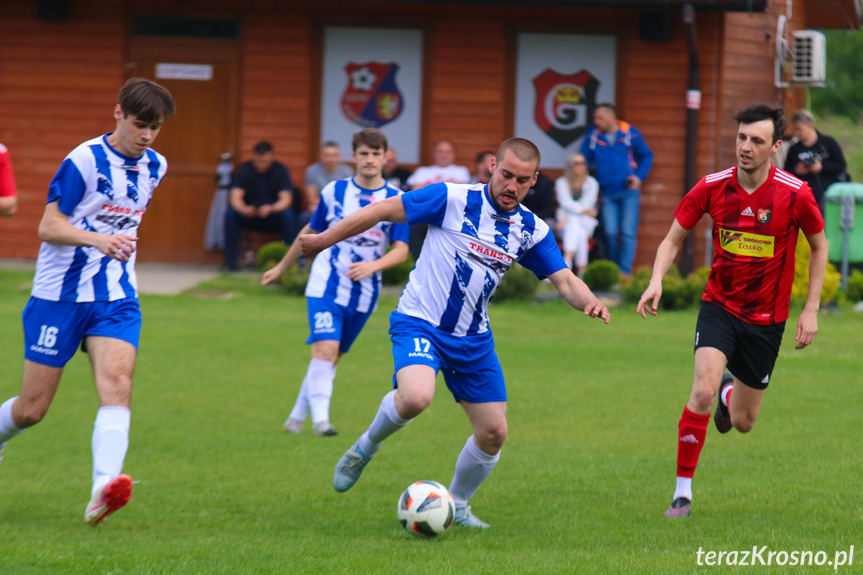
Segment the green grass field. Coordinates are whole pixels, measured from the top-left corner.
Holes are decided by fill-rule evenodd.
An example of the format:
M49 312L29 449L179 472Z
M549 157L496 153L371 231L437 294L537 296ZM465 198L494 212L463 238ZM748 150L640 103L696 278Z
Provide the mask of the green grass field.
M224 295L224 279L185 296L142 296L144 326L135 383L131 443L124 471L139 481L130 504L94 530L83 522L91 471L90 439L97 403L87 358L79 353L69 365L47 419L10 443L0 467L0 573L7 574L312 574L419 573L442 574L791 573L828 573L834 567L699 567L696 551L739 551L765 546L772 551L824 551L831 562L835 552L856 548L853 565L839 568L842 573L863 573L860 351L863 315L845 309L822 315L816 344L802 352L792 350L796 313L789 323L780 359L754 431L721 436L711 427L694 484L693 516L687 520L662 519L674 487L677 422L691 386L694 312L664 313L645 322L628 308L615 308L610 326L583 317L559 301L492 306L491 319L510 394L508 439L499 465L471 503L476 514L493 526L485 532L455 527L439 540L417 540L402 531L396 519L397 496L412 480L429 479L450 483L456 458L471 429L441 381L431 409L387 442L353 490L339 495L331 486L334 463L371 421L382 395L390 388L392 366L386 319L396 300L388 296L340 367L331 411L338 437L290 436L281 430L309 361L304 300L249 286ZM27 299L31 273L0 271L0 362L4 365L0 401L18 392L22 362L20 312Z

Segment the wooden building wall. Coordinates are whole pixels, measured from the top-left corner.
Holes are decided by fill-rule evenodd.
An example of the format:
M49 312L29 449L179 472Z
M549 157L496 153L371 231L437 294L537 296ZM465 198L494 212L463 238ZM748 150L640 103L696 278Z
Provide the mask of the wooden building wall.
M72 0L67 22L46 22L36 19L35 1L0 3L0 139L10 150L21 195L21 208L17 217L0 222L0 257L33 258L38 250L37 226L50 180L63 157L81 141L112 129L111 108L127 72L132 17L143 14L237 19L240 23L237 160L248 159L255 141L269 139L298 182L306 165L317 159L322 27L331 24L422 27L425 34L425 56L422 161L431 161L431 143L446 136L458 147L457 162L472 167L473 156L513 134L515 36L520 31L605 34L617 35L618 115L640 129L656 155L653 173L645 183L637 264L649 264L671 221L673 209L685 191L684 170L688 60L686 42L680 16L675 14L670 42L651 43L638 40L638 12L555 8L539 10L520 7L450 6L444 14L429 3L388 5L384 3L248 1L242 4L228 0L151 1L127 0L120 5L113 0ZM728 14L696 13L703 96L699 122L697 173L701 176L733 164L734 125L729 118L736 108L755 99L774 101L784 96L773 87L773 42L765 35L775 28L775 14ZM219 254L205 253L202 247L174 258L183 261L219 261ZM795 0L794 26L802 28L803 0ZM164 130L183 130L181 109ZM696 263L703 261L704 240L698 235ZM172 260L171 251L162 250L159 259Z

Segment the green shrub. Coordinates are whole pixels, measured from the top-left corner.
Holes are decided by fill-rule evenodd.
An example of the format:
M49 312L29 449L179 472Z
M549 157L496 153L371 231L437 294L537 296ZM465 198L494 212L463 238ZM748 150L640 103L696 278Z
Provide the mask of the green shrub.
M621 296L624 303L631 304L637 304L641 296L648 286L652 273L652 268L645 266L641 266L636 269L630 278L621 280Z
M304 295L306 285L308 281L311 267L311 261L306 264L301 266L296 264L288 267L280 279L280 283L288 294L300 296Z
M676 265L671 265L663 280L663 292L660 301L660 309L667 310L678 310L691 308L699 302L707 281L709 273L709 268L701 268L693 272L686 278L682 277ZM645 265L636 270L631 278L622 282L621 287L621 295L624 302L630 304L637 304L649 284L653 270Z
M274 242L270 242L262 246L259 250L256 257L256 262L258 269L265 271L273 267L278 264L288 251L289 246L279 240Z
M382 271L382 281L384 285L404 285L407 283L410 272L414 265L413 257L408 253L407 259L400 264L391 268Z
M509 300L529 301L534 299L539 283L534 273L520 265L513 265L506 274L497 289L493 297L493 302L499 302Z
M856 302L863 301L863 273L858 270L854 270L848 278L847 299L852 302Z
M809 274L808 265L811 248L803 233L800 231L795 254L795 272L791 295L791 302L801 305L805 303L808 291ZM820 297L820 303L825 304L835 300L841 283L841 275L836 269L834 265L828 262L823 286Z
M588 265L584 271L583 280L591 290L606 291L618 284L620 277L620 269L614 262L607 260L596 260Z

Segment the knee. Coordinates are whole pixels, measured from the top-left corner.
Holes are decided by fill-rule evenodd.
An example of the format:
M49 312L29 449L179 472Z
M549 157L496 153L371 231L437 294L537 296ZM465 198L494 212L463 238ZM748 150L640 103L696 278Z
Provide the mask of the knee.
M498 453L501 449L505 441L508 431L507 422L503 422L498 425L486 428L481 431L474 433L474 437L481 450L491 455Z
M131 376L123 374L110 377L104 383L100 385L100 393L102 405L129 406L131 398L132 382Z
M49 405L40 402L26 403L19 398L13 405L13 420L16 426L22 429L35 425L42 421L47 412Z
M717 394L708 386L698 385L693 391L690 397L689 406L691 410L697 413L709 413Z
M754 415L748 413L738 414L734 412L730 412L731 423L736 430L741 433L748 433L754 426L756 419Z
M413 389L409 392L403 392L399 389L396 395L396 407L399 416L404 419L411 419L419 415L430 405L434 395L434 388L430 390L422 389Z

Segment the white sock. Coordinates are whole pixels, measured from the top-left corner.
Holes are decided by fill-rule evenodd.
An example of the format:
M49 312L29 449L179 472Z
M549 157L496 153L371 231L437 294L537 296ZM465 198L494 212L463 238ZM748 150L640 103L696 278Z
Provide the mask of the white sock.
M691 488L692 478L682 477L677 477L676 489L673 498L674 501L679 497L683 497L687 499L692 500L692 492Z
M382 400L379 409L372 423L366 432L363 433L358 442L359 448L366 456L371 457L376 454L385 439L412 421L412 419L404 420L398 414L395 405L395 390L391 390Z
M308 417L310 410L308 396L308 381L309 377L307 372L302 382L300 390L292 410L289 417L297 421L303 422Z
M329 420L329 412L330 402L333 391L333 384L335 372L335 368L332 362L321 359L312 359L309 364L307 376L308 382L308 401L311 412L312 422L317 423L324 422Z
M727 407L728 407L728 396L731 392L732 391L734 386L733 385L727 385L722 391L721 396L721 400L723 404Z
M130 415L129 408L116 406L100 407L97 413L92 440L93 466L93 492L120 475L129 443Z
M493 470L500 457L500 451L496 454L490 455L482 451L477 445L472 434L468 439L457 460L455 473L449 490L453 497L458 508L464 507Z
M18 396L9 399L0 406L0 448L4 447L7 441L24 431L24 429L18 428L15 424L11 414L12 406Z

